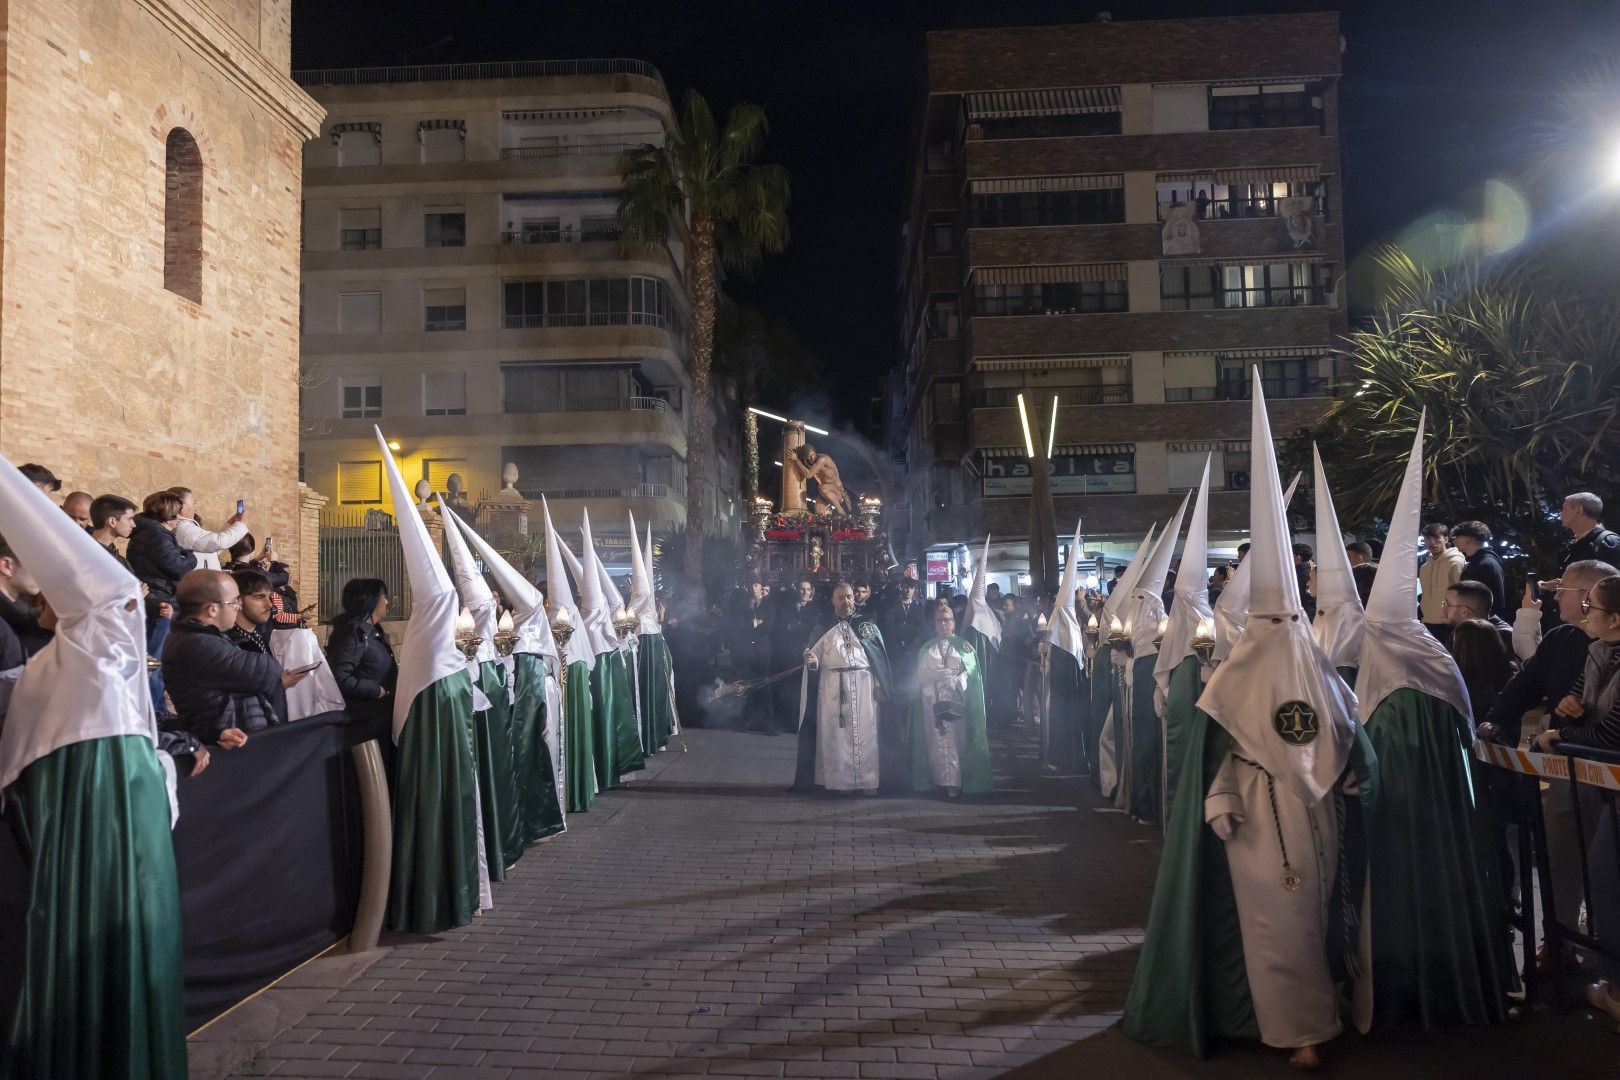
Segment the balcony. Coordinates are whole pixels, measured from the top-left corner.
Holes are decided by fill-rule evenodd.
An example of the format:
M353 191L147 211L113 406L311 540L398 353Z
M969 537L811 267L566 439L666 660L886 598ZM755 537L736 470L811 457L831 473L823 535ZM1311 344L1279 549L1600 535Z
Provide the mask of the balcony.
M599 224L580 227L548 224L503 231L502 243L508 245L562 244L585 243L617 243L623 240L623 230L616 225Z
M1049 401L1052 396L1057 395L1061 405L1102 405L1131 403L1133 390L1129 384L1115 385L1007 388L987 388L974 391L970 397L970 408L1016 408L1018 394L1024 393L1031 403L1040 404Z
M639 412L674 413L668 401L661 398L640 396L601 397L583 397L573 396L538 398L508 395L504 403L504 411L508 413L597 412Z
M1184 387L1165 387L1165 402L1226 401L1248 401L1251 395L1250 379L1222 381L1214 386ZM1301 378L1270 378L1261 380L1265 396L1269 399L1332 397L1336 387L1333 379L1326 377L1305 377Z
M542 146L520 146L502 147L500 153L502 159L546 159L564 157L585 157L608 156L615 157L640 144L625 142L605 142L601 143Z
M507 314L503 316L503 329L540 329L544 328L629 325L658 327L667 331L673 331L674 320L668 316L647 312L608 312L604 313L563 313Z
M1279 217L1279 202L1287 196L1273 197L1228 196L1223 198L1206 198L1196 218L1199 222ZM1312 213L1319 216L1325 215L1325 200L1321 193L1301 197L1310 199ZM1157 203L1157 219L1163 223L1168 209L1179 203L1173 200Z
M437 82L450 80L636 75L662 82L660 70L648 62L627 58L520 61L300 70L293 73L292 78L302 86L378 84L418 82Z

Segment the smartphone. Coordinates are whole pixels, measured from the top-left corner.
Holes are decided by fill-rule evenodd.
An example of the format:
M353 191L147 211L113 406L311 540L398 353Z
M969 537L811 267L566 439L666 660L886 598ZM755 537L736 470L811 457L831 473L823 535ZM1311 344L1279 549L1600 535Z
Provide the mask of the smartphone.
M300 667L287 669L287 674L302 674L313 671L323 665L324 660L318 660Z
M1526 574L1526 581L1532 599L1538 601L1541 599L1538 576L1533 572Z
M245 504L244 500L240 499L236 501L236 513L239 515L245 513Z
M263 542L263 547L267 549L273 546L273 536L267 534Z

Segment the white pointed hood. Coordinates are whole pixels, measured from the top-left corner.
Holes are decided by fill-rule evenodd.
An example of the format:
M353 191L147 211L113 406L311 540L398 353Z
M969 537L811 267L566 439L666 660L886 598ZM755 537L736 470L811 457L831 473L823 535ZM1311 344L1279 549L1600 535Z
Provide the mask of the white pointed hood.
M493 662L500 658L493 639L498 627L497 603L492 591L480 572L461 530L452 523L452 516L441 496L436 496L441 519L445 526L445 539L450 558L450 573L462 606L472 615L476 635L481 639L474 658L475 663Z
M564 667L577 662L583 663L589 668L594 666L595 652L583 614L575 600L569 577L568 558L569 553L555 529L544 496L541 496L546 535L547 569L547 584L553 611L566 611L573 630L565 648L560 649Z
M987 534L969 595L967 614L968 627L977 630L993 643L999 646L1001 629L999 620L989 607L986 600L988 551L991 537Z
M1160 622L1166 618L1162 594L1182 524L1191 495L1189 491L1166 529L1160 534L1131 591L1122 615L1131 633L1133 656L1138 659L1156 654L1158 647L1155 643Z
M1193 654L1192 643L1196 637L1200 623L1207 622L1206 632L1213 632L1213 623L1207 580L1208 546L1208 521L1211 456L1206 456L1204 471L1188 528L1175 588L1174 601L1169 613L1169 624L1160 646L1155 667L1155 677L1160 686L1167 688L1171 673L1185 658Z
M455 643L455 625L461 601L379 427L374 428L396 514L412 602L400 654L398 679L393 704L393 734L397 742L415 697L441 679L465 669L466 659Z
M654 559L654 546L652 525L648 523L646 531L646 540L643 554L644 566L648 575L650 603L652 614L653 633L662 635L662 627L657 615L656 581L656 565Z
M451 511L446 510L445 515L478 554L510 605L515 641L512 652L533 654L557 659L558 655L540 590L514 567L468 524Z
M1325 653L1335 668L1355 667L1359 664L1364 632L1362 604L1355 583L1319 450L1313 445L1317 549L1316 556L1316 597L1317 611L1312 630Z
M1083 630L1078 618L1074 600L1081 543L1081 522L1078 518L1062 578L1054 601L1050 627L1050 640L1053 646L1061 649L1083 663L1085 657Z
M1365 614L1365 632L1357 681L1363 722L1371 717L1386 696L1398 689L1409 688L1450 703L1471 723L1471 707L1465 685L1451 653L1424 629L1417 617L1417 555L1422 493L1424 415L1420 418Z
M612 627L612 623L618 612L627 606L627 601L607 570L604 563L592 545L587 551L609 607L609 625L616 647L625 648L629 643Z
M656 600L650 575L648 563L643 556L632 510L627 512L629 520L629 544L632 568L632 584L629 605L631 611L638 619L638 635L650 635L659 633L656 609Z
M54 637L26 665L14 686L4 726L0 726L0 792L8 788L31 763L63 747L100 738L140 735L155 743L157 729L147 682L144 618L139 582L4 458L0 456L0 517L4 535L24 568L32 574L59 621Z
M1249 616L1245 629L1229 658L1214 671L1197 705L1232 735L1238 752L1258 764L1308 805L1315 805L1331 792L1346 768L1355 737L1356 698L1319 647L1302 613L1286 515L1260 377L1253 379L1251 451L1251 546L1246 563L1251 566Z
M1218 662L1227 658L1242 635L1249 609L1251 565L1245 558L1231 574L1228 583L1212 609L1216 643L1212 658ZM1301 477L1296 473L1283 496L1284 509L1290 506Z
M1128 563L1113 592L1108 593L1099 614L1099 631L1102 639L1106 640L1110 632L1111 620L1117 615L1122 615L1122 609L1129 598L1154 545L1157 526L1155 522L1149 528L1139 546Z
M594 553L594 544L587 508L582 513L582 558L573 564L580 593L580 605L592 643L593 652L598 656L618 648L617 635L612 626L613 601L603 588Z

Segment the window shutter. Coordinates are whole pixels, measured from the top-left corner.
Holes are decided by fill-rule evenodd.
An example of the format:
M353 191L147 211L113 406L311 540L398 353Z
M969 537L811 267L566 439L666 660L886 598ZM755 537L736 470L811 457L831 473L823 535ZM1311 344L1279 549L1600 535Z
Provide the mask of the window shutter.
M424 461L423 474L434 493L445 494L448 490L448 478L453 473L459 474L463 482L463 491L466 487L467 475L467 459L429 459Z
M380 293L373 292L340 294L340 333L380 333Z
M380 208L365 208L363 209L340 209L340 227L344 230L358 230L362 229L371 230L380 229Z
M346 504L377 504L381 502L382 464L377 461L363 462L339 462L339 502Z
M450 306L465 306L466 288L448 288L446 289L432 289L424 290L424 304L429 307Z
M424 408L428 415L445 415L456 409L464 414L466 406L465 376L462 371L427 372L424 376Z

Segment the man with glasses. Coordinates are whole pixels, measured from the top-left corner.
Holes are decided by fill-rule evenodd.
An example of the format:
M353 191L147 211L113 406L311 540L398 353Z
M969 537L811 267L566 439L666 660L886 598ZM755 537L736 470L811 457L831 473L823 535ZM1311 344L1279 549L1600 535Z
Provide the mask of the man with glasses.
M278 627L273 620L275 612L273 600L274 590L267 575L255 570L235 570L230 573L237 586L241 602L234 624L225 631L225 637L243 651L274 657L270 642L271 633ZM277 686L271 697L276 722L286 722L289 718L285 690L306 676L284 674L282 685Z
M267 653L245 651L226 636L226 631L236 627L244 602L235 580L226 572L194 569L181 578L175 593L180 615L163 650L163 674L167 693L174 706L179 725L203 741L230 750L244 745L250 733L280 722L274 703L277 692L298 683L304 676L284 673L279 662Z
M1448 628L1473 619L1484 620L1496 628L1502 637L1504 645L1511 651L1514 644L1514 627L1491 611L1492 597L1488 587L1477 581L1459 581L1447 589L1441 606Z

